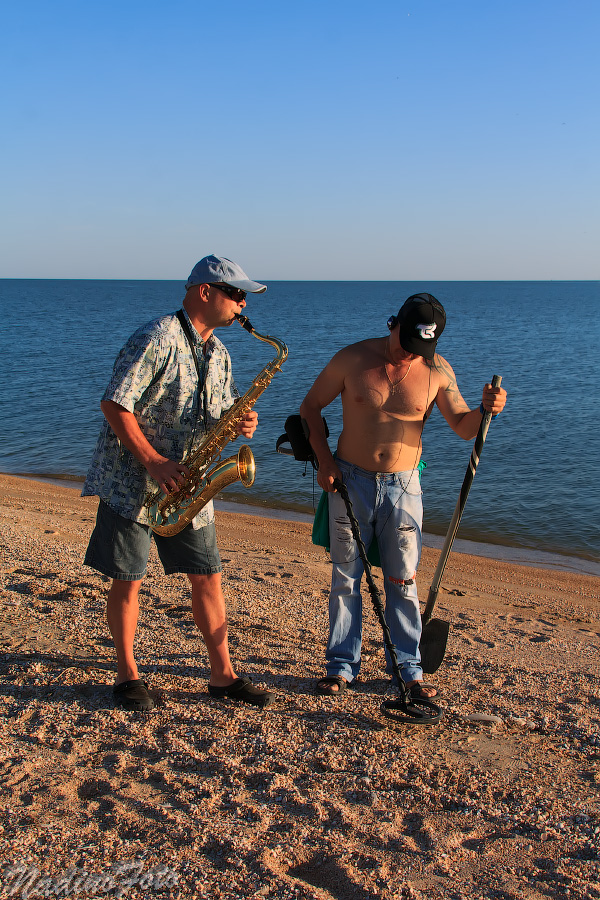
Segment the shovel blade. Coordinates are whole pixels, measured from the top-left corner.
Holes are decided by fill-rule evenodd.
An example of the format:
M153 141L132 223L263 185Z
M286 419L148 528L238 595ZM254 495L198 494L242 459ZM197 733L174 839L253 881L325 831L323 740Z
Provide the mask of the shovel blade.
M420 642L421 664L424 673L429 674L435 673L442 663L445 654L449 633L450 626L449 622L436 618L431 618L423 628Z

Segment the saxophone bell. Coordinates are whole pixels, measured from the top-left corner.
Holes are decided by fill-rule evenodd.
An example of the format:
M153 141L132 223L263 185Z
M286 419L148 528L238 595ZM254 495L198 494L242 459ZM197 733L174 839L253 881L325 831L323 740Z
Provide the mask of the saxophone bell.
M238 480L247 488L254 484L256 469L254 457L249 445L242 445L236 454L213 465L199 481L194 492L187 495L186 499L175 502L172 506L155 504L148 510L153 519L152 530L161 536L171 536L176 534L189 524L198 511L203 508L216 493Z

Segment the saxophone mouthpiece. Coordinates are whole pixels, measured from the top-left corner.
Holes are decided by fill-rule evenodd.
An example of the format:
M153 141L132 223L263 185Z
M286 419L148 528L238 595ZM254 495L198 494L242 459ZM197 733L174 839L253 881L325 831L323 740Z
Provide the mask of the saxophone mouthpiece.
M250 333L253 333L254 330L248 318L244 315L235 313L235 317L238 321L242 327Z

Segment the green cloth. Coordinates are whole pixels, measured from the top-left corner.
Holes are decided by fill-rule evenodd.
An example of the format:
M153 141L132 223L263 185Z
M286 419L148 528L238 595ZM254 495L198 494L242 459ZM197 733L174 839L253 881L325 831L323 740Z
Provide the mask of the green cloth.
M329 521L328 508L328 492L323 491L318 504L313 523L312 534L312 543L318 546L322 546L329 552L330 546ZM367 550L367 558L371 565L375 567L381 567L380 556L376 536ZM419 474L419 480L423 470L428 465L422 459L417 467Z

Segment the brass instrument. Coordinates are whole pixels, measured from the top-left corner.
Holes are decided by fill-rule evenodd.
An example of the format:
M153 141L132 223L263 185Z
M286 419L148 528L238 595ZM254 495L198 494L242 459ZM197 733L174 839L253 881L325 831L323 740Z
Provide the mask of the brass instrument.
M237 436L236 426L268 386L275 373L280 369L288 354L287 345L275 338L259 334L254 329L246 316L236 314L236 318L244 329L260 340L270 344L277 349L277 356L259 372L248 391L223 415L213 429L205 435L197 448L182 462L189 468L189 474L176 490L166 494L160 489L147 495L146 500L151 528L159 535L172 536L184 529L217 492L239 479L247 488L254 483L256 467L250 446L242 445L237 454L221 461L221 453L226 444Z

